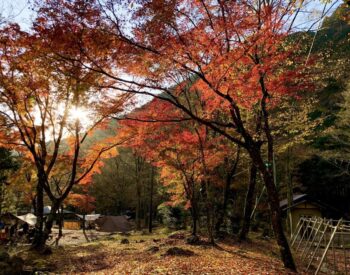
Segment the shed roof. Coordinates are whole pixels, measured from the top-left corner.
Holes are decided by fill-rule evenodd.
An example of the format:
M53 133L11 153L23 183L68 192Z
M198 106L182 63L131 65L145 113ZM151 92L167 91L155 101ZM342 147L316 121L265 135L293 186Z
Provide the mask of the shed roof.
M307 200L307 194L293 194L292 201L292 205L293 205L298 202L301 201L305 202L303 201ZM288 203L288 199L285 199L280 201L280 208L284 208L287 207Z
M311 203L318 206L321 209L327 209L335 212L339 212L339 210L321 201L317 200L311 196L307 194L293 194L292 203L291 207L289 208L292 208L302 203L306 202ZM285 199L280 201L280 208L283 210L287 210L288 208L288 199Z

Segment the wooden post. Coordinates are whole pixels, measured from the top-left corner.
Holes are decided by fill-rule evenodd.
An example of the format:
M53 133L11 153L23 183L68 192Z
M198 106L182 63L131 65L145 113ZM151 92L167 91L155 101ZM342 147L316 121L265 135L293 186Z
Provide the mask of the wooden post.
M308 219L306 225L306 229L305 229L301 238L296 249L297 252L303 240L308 228L309 228L309 225L311 221L311 219Z
M313 234L314 231L318 222L318 221L317 217L313 222L313 224L311 232L309 236L308 237L307 242L305 246L301 255L302 258L304 254L307 250L308 252L309 243L310 245L311 246L314 239ZM316 231L317 232L319 228L319 226ZM320 223L321 225L321 222Z
M344 261L345 271L345 275L346 275L348 274L347 269L348 271L347 266L347 258L346 251L347 249L345 248L344 241L344 232L342 229L341 239L342 245L344 256Z
M293 246L296 240L298 235L299 235L301 229L305 221L305 219L304 218L300 218L297 225L295 229L296 232L293 235L292 233L291 242L291 246Z
M338 228L342 221L342 219L340 219L337 224L334 228L333 232L332 233L326 248L325 249L319 264L317 269L315 273L315 275L317 275L320 270L321 267L326 256L330 246L332 242Z
M327 223L324 223L323 221L324 229L322 232L322 236L321 234L320 239L312 255L308 265L306 269L307 272L310 267L312 262L322 241L327 230L327 229L329 222L328 220Z
M316 223L318 222L319 224L318 228L317 228L315 233L311 241L309 246L306 250L305 252L307 252L304 254L308 255L309 251L314 243L321 227L323 223L323 219L317 218ZM302 255L303 257L304 252L304 250Z

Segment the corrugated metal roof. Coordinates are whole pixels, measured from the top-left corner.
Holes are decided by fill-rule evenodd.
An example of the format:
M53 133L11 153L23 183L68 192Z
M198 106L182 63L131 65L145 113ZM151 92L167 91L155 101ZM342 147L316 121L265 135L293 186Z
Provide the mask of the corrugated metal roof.
M308 195L306 194L293 194L292 203L294 203L301 199L306 197ZM287 206L288 204L288 199L283 199L285 200L281 200L280 203L280 207L282 208Z

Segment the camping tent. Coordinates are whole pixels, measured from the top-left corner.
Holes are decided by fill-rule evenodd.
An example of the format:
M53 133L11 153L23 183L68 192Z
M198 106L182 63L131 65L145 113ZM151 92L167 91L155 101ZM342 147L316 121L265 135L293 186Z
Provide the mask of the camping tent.
M89 215L85 215L85 221L93 222L94 221L98 219L98 217L99 219L101 215L99 214L87 214ZM84 219L84 216L82 215L77 214L77 215L80 219Z
M37 217L34 214L30 213L27 214L19 216L17 216L17 218L27 223L32 226L36 226L35 225L37 221Z
M94 222L98 225L99 231L106 232L122 232L124 233L131 230L131 226L129 222L128 221L126 216L104 216L99 218Z

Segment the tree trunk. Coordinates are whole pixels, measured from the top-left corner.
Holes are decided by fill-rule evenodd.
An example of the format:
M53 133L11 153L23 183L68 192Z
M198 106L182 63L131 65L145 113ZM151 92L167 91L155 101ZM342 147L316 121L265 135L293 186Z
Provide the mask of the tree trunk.
M204 196L203 196L205 200L205 205L207 229L208 234L209 242L214 245L215 244L214 235L214 217L213 200L210 190L209 191L210 185L209 183L206 179L204 183L205 189Z
M195 207L193 207L191 208L192 224L192 235L195 236L197 235L197 213L196 213L197 211Z
M153 197L154 179L154 167L152 166L151 178L150 195L149 215L149 224L148 222L149 228L149 233L152 233L153 225Z
M32 246L36 249L38 250L42 249L44 235L43 237L44 216L44 191L43 187L42 178L39 174L38 179L36 199L36 206L35 210L36 210L35 214L37 217L37 221L36 225L34 238Z
M271 219L274 232L280 251L281 257L285 267L295 271L296 267L294 261L288 242L283 230L281 211L279 204L279 198L277 189L275 185L274 174L271 170L274 160L274 142L269 120L269 114L267 106L267 102L269 97L269 93L265 83L265 74L260 74L259 82L261 87L262 97L260 104L261 104L261 113L259 116L259 120L257 125L259 130L261 125L260 122L260 117L262 120L262 126L267 142L268 163L264 163L261 150L261 145L257 144L245 133L245 138L248 143L248 148L247 148L254 163L258 168L263 177L267 192L271 215ZM257 56L256 63L258 64L261 62Z
M261 155L260 151L250 151L250 154L255 164L258 168L263 177L267 192L269 205L270 206L272 226L274 231L274 234L278 244L281 256L283 262L285 267L296 271L296 268L292 254L286 237L283 230L282 223L282 217L279 202L278 192L274 183L273 174L271 169L267 168L265 164L262 159Z
M296 269L292 254L286 237L283 230L282 223L282 218L277 191L273 182L273 178L268 174L264 176L268 195L271 212L271 216L272 224L277 241L280 251L285 267L295 270Z
M44 246L49 237L51 233L54 220L55 220L56 214L58 210L60 207L60 203L56 202L51 206L51 211L50 213L47 217L45 224L44 233L43 244Z
M63 216L64 216L63 211L63 207L61 204L61 212L59 214L59 224L58 222L59 230L58 235L55 241L55 246L58 246L59 242L59 241L63 236L63 230L62 232L64 219Z
M136 155L135 156L135 170L136 190L136 217L135 215L136 230L141 230L141 186L140 182L141 178L141 174L143 163L143 159L140 157Z
M42 224L46 226L42 229L41 234L38 234L35 238L34 248L39 252L42 253L46 251L46 241L48 240L51 233L54 220L56 213L59 208L59 203L57 203L52 206L51 211L47 217L46 218L45 223Z
M251 163L250 172L250 177L248 189L245 204L245 209L244 214L243 223L239 237L240 240L246 240L250 228L250 224L252 211L254 200L254 195L256 184L257 169L255 165Z
M136 201L137 199L136 210L136 218L135 216L136 222L136 228L137 230L141 230L141 222L140 218L141 204L141 192L140 187L138 182L137 184L136 189L137 196Z
M218 210L218 217L215 226L215 231L217 235L220 231L221 227L223 224L225 219L227 206L228 202L228 195L232 179L232 178L227 175L224 188L223 201L222 205Z
M196 194L195 185L192 181L192 191L190 196L191 208L191 212L190 210L192 221L192 235L195 236L197 235L197 230L198 214L198 210Z
M2 207L4 199L4 187L5 183L1 182L0 183L0 216L2 213Z
M31 202L33 209L34 215L38 216L37 215L37 195L35 195Z
M291 153L291 149L292 148L288 147L287 156L286 183L287 181L287 208L287 217L290 236L292 236L292 229L293 231L292 225L292 221L291 208L293 196L293 188L291 170L291 163L290 159Z
M214 233L213 220L213 210L211 204L207 204L206 212L207 214L207 227L209 242L213 245L215 245Z
M222 225L223 224L225 219L228 202L230 187L236 172L240 157L240 148L241 147L237 146L237 152L235 160L232 166L230 166L232 167L227 169L226 178L223 195L223 202L222 206L218 211L218 217L215 226L215 230L216 234L218 234Z
M45 220L45 223L43 223L43 227L42 233L35 246L36 250L40 252L45 252L46 248L46 242L49 238L49 237L52 232L52 228L54 220L55 220L56 214L60 206L61 202L60 201L56 201L52 204L50 213L48 215Z

